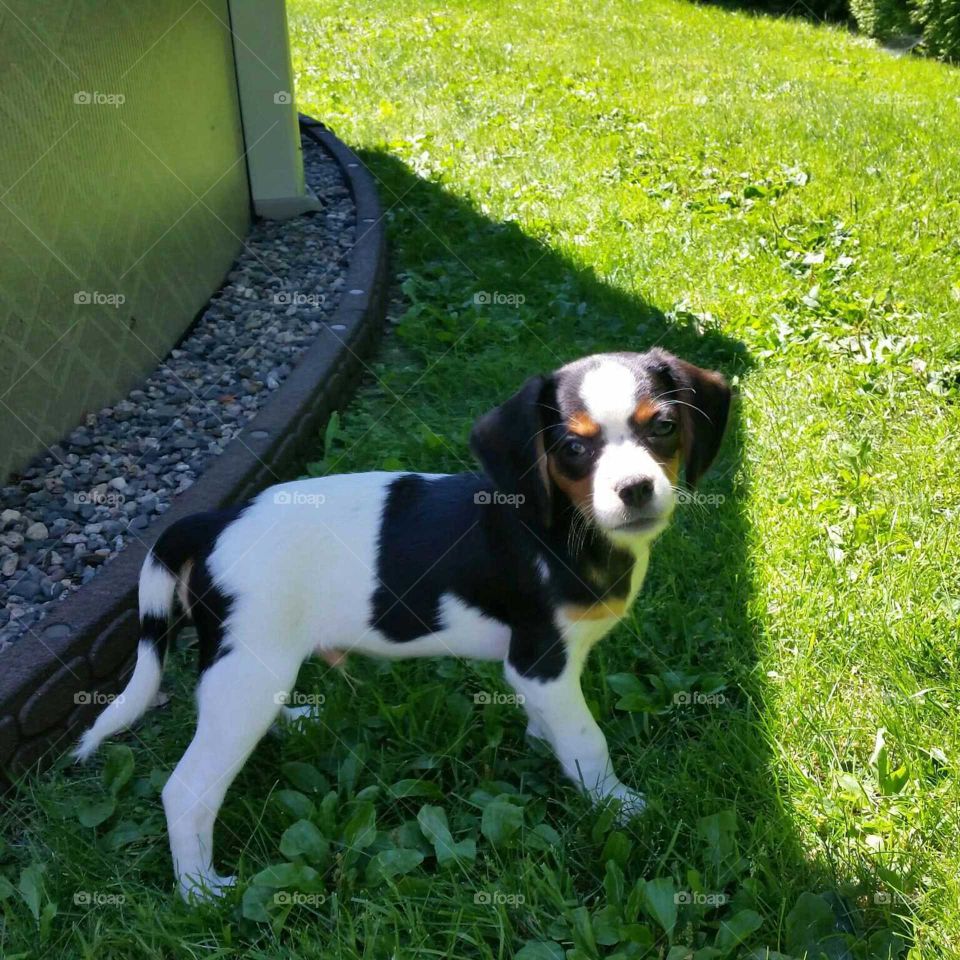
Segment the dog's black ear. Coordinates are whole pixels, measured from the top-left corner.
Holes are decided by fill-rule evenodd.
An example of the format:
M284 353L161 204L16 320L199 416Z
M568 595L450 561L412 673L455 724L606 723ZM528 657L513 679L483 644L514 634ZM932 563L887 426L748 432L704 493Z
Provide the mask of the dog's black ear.
M552 378L537 375L527 380L515 395L477 420L471 432L470 447L485 471L500 493L515 497L519 515L526 523L550 524L551 498L544 443L545 415L553 382Z
M720 372L703 369L688 362L664 353L679 389L676 395L682 418L682 434L685 480L693 488L710 466L719 450L727 424L731 400L731 389Z

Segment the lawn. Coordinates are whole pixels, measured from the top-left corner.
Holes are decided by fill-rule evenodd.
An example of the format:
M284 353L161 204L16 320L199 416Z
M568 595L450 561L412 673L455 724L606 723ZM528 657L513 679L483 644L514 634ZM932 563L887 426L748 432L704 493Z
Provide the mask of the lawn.
M171 701L90 767L26 779L2 816L0 956L8 957L389 957L540 958L788 956L927 959L960 955L960 720L957 442L960 435L960 72L936 63L890 56L844 30L669 0L434 4L291 0L298 103L361 152L381 185L397 282L389 333L357 396L326 433L303 472L472 469L466 441L471 421L532 374L594 350L664 347L725 372L738 384L738 411L719 462L654 550L649 577L631 619L594 652L584 682L624 781L647 792L649 811L624 828L566 786L552 757L523 741L524 721L493 664L352 662L345 675L314 664L303 669L299 690L323 698L321 721L263 743L228 794L218 829L218 867L240 874L240 887L221 904L187 908L175 896L158 792L191 735L191 652L178 652Z

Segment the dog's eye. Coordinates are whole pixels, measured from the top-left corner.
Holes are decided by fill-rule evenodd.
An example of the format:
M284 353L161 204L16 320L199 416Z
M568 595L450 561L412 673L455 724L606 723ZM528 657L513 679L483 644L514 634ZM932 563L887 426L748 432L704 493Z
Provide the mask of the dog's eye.
M587 446L580 440L571 438L566 440L562 447L563 453L572 458L581 458L587 455L589 451Z
M658 419L651 424L651 435L658 437L665 437L673 435L676 431L677 425L675 421L667 419Z

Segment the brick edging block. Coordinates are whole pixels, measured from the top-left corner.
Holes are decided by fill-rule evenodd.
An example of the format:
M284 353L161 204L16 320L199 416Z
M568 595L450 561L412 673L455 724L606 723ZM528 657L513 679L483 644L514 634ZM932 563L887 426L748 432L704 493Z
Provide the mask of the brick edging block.
M363 357L370 353L382 332L386 309L388 281L383 213L373 178L356 155L319 122L301 115L301 131L323 147L339 165L356 207L356 234L339 306L285 381L236 438L207 467L196 482L173 500L169 509L150 524L138 539L132 539L98 576L52 607L47 616L0 659L0 784L8 784L13 777L31 767L48 763L71 742L98 711L90 704L76 703L77 692L111 694L122 688L138 638L136 607L137 576L148 548L168 525L185 516L243 500L277 480L314 440L332 412L350 399L363 370ZM334 323L346 329L333 332Z

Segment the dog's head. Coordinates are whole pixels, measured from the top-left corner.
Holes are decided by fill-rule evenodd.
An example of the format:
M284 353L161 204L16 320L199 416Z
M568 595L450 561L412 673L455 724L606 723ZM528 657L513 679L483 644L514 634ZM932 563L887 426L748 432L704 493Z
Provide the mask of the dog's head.
M729 411L731 392L722 375L695 366L656 348L646 353L595 354L567 365L549 375L531 377L514 396L476 421L471 437L471 447L499 491L516 497L524 523L550 526L560 510L571 506L610 540L623 544L653 537L665 527L675 506L675 488L681 468L687 484L693 486L715 458L721 442Z

